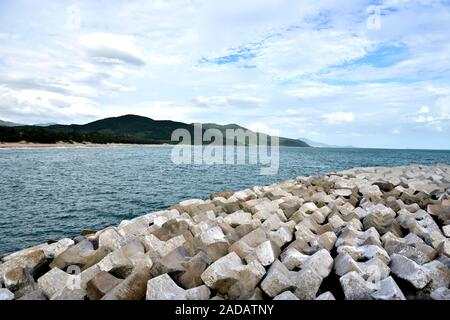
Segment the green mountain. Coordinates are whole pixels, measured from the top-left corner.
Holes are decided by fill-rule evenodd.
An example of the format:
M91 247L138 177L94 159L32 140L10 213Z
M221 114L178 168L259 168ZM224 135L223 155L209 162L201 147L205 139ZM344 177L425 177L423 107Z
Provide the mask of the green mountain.
M125 116L107 118L81 125L74 124L68 125L52 125L44 127L40 126L23 126L12 127L0 126L0 141L5 142L13 142L24 141L42 143L54 143L60 141L71 142L114 143L155 144L174 144L179 142L171 140L172 132L176 129L185 129L191 134L192 139L194 135L194 128L193 124L189 124L166 120L154 120L150 118L134 115L123 115ZM307 147L308 145L302 141L294 139L280 138L280 145L291 146ZM244 128L234 124L230 125L204 124L203 131L213 127L220 130L225 133L226 128L233 129Z
M226 134L226 129L234 129L232 130L240 129L247 130L254 133L257 133L253 131L241 126L234 124L221 125L213 123L207 123L203 124L203 129L217 129L221 131L225 138ZM309 147L311 146L301 140L296 139L292 139L283 137L279 137L279 142L280 146L301 147Z
M0 120L0 126L10 127L21 126L21 124L15 123L13 122Z

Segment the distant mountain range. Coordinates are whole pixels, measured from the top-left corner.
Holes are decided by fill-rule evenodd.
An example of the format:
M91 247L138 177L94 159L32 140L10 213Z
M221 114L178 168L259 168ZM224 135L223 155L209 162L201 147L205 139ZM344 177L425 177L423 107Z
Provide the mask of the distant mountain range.
M13 127L21 126L25 126L27 125L12 122L8 121L6 121L0 120L0 126ZM46 126L56 125L56 123L40 123L39 124L35 124L32 126L48 127Z
M123 115L125 116L107 118L81 125L73 124L69 125L47 124L34 125L32 126L16 124L10 122L0 121L0 141L5 142L14 142L23 141L41 143L54 143L59 141L72 142L113 143L154 144L173 144L178 142L171 141L172 132L176 129L186 129L193 138L194 132L194 125L185 123L166 120L154 120L150 118L134 115ZM310 147L302 140L280 137L280 146ZM203 130L211 128L215 128L224 133L226 129L247 129L235 124L221 125L209 123L203 125Z
M325 144L325 143L318 142L305 138L299 138L299 140L303 141L312 147L323 148L354 148L354 147L349 145L347 146L342 146Z
M20 124L12 122L0 120L0 126L11 127L20 126L23 124Z
M204 123L206 124L202 124L202 125L205 130L208 129L217 129L221 131L224 136L226 135L226 129L235 129L233 130L240 129L247 130L250 132L256 133L256 132L236 124L220 125L213 123ZM282 137L279 137L279 142L280 146L304 147L310 147L310 145L299 139L294 139Z

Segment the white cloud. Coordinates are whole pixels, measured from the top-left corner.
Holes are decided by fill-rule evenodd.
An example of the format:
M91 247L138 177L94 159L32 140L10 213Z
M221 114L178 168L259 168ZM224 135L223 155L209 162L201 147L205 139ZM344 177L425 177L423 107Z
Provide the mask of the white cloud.
M332 112L334 113L327 114L323 116L328 122L333 124L338 123L344 123L353 122L355 118L354 114L351 112Z
M90 33L80 36L80 42L86 51L91 57L95 58L97 62L104 63L116 63L120 62L140 66L145 64L143 55L136 46L134 36L122 35L100 32L96 32L94 33Z
M196 105L201 106L208 108L215 107L244 107L251 108L258 107L267 102L267 99L251 96L245 96L233 95L231 96L211 96L207 97L203 96L196 96L193 100Z
M92 120L100 117L107 116L97 106L93 101L83 97L71 96L59 93L40 90L23 89L18 91L0 87L0 119L9 119L27 124L32 124L42 122L57 122L62 121L72 123L73 118L88 120Z
M305 82L301 82L295 86L297 87L286 91L287 94L301 99L305 99L315 97L333 96L341 92L343 88L340 86L335 86L321 83L317 82L312 82L309 81Z
M270 135L273 130L269 126L264 123L260 122L254 122L256 123L251 123L251 124L247 126L247 128L255 132L263 133L268 134Z
M429 113L430 110L429 107L428 107L424 105L422 106L421 107L418 112L420 114L424 114Z
M81 122L96 117L134 113L158 119L245 124L261 123L281 130L284 136L296 137L302 129L307 137L320 128L320 139L331 144L339 144L335 131L338 124L345 144L374 146L401 145L425 136L433 143L442 147L450 125L450 87L445 80L450 76L449 29L444 27L450 19L450 7L441 1L383 1L382 30L376 31L366 29L366 9L370 0L329 1L279 0L234 2L191 0L124 1L111 6L96 2L79 0L81 28L67 30L66 3L60 2L46 11L32 3L8 2L2 8L0 59L0 84L3 100L0 104L0 117L18 122L47 122L48 114L58 122ZM390 135L389 139L377 138L385 133ZM402 132L392 137L392 131Z

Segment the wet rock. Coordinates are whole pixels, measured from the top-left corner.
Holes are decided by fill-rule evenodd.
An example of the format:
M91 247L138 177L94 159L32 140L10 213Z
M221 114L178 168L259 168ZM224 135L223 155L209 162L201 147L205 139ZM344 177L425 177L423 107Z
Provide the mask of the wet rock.
M154 278L150 279L147 284L146 300L206 300L210 298L210 291L208 287L204 285L194 288L187 290L185 290L180 287L172 280L168 274L164 274Z

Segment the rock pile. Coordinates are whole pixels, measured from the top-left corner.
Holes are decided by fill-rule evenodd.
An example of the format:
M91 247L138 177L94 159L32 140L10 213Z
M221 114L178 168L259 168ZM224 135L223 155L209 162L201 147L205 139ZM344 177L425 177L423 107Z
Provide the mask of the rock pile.
M450 299L450 165L410 166L390 168L357 168L323 176L301 177L276 184L233 192L227 191L212 194L209 200L186 200L165 211L150 213L97 232L83 232L82 236L32 247L3 257L0 264L0 300L15 299L214 299L266 299L287 300L310 299L322 300L349 299L401 300L406 299Z

